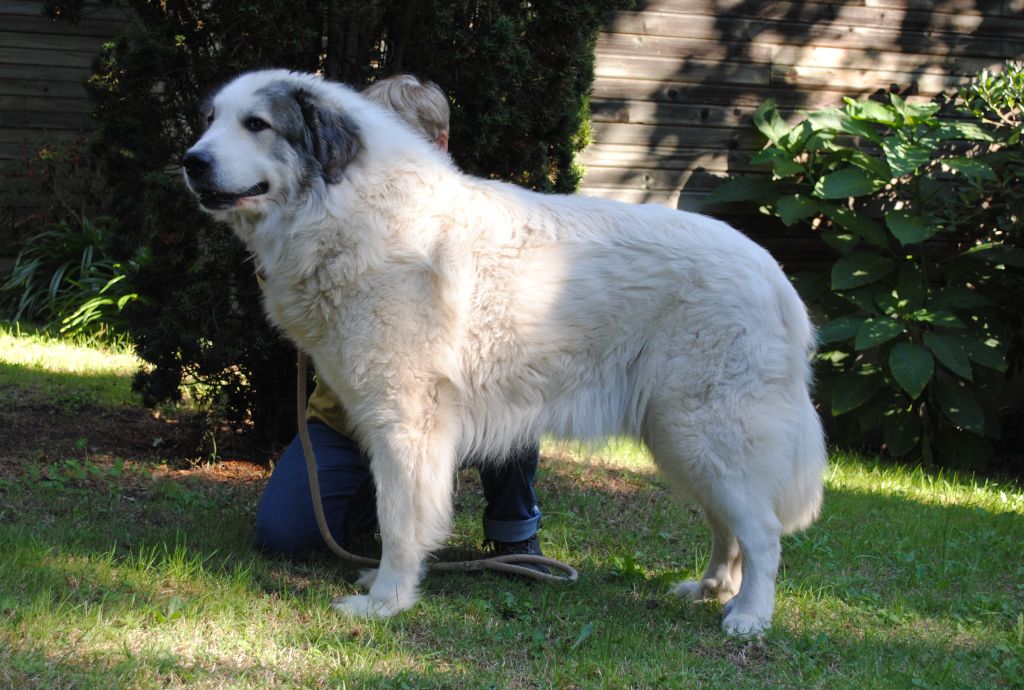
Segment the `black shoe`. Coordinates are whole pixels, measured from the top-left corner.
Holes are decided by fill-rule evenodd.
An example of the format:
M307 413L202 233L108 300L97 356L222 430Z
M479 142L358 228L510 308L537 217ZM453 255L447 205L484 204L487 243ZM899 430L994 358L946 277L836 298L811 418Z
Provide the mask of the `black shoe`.
M491 540L492 549L495 556L518 555L527 554L525 555L543 556L539 543L538 536L535 534L528 539L516 542L506 542ZM550 570L547 566L537 563L524 563L514 564L545 574L550 574Z

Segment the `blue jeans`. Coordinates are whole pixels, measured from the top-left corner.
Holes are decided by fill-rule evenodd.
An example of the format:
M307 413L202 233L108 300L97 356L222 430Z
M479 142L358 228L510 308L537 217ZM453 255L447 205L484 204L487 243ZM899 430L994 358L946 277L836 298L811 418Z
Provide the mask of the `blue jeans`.
M375 492L368 461L354 441L319 422L308 422L308 429L315 453L325 515L333 538L344 546L352 535L370 532L376 528ZM256 518L256 546L266 552L297 556L325 547L313 513L306 465L300 441L297 436L287 448L274 469L262 496ZM496 467L484 466L480 470L486 504L483 521L485 538L493 541L512 542L523 541L536 534L541 518L533 487L540 449L534 444L519 451L508 462Z

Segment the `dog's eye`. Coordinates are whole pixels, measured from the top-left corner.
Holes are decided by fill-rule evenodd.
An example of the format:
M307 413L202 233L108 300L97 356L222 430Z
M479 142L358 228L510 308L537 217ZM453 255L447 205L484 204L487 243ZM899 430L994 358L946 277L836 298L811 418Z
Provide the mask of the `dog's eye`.
M248 117L243 123L244 127L248 130L255 133L262 131L269 128L270 124L258 117Z
M212 124L214 120L214 114L212 111L208 116L206 120L207 126L212 125Z

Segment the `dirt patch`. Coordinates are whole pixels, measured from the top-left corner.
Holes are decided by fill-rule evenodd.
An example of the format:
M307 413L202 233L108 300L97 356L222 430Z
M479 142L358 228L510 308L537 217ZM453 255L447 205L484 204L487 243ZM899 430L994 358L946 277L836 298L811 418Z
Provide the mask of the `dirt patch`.
M244 439L229 438L221 446L225 460L205 464L196 452L194 425L141 407L105 407L92 404L60 405L45 397L15 386L0 386L0 476L23 475L31 464L44 465L69 459L87 460L97 464L112 463L119 459L132 463L161 465L166 473L202 474L206 478L217 481L250 481L264 476L269 457L244 450Z

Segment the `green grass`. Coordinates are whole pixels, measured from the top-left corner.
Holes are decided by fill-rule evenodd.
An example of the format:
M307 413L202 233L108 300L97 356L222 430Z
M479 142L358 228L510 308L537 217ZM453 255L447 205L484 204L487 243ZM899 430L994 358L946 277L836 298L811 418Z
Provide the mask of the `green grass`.
M17 325L0 323L0 389L14 387L32 395L44 397L59 406L75 408L87 404L114 406L134 404L138 398L131 392L130 377L142 363L125 344L102 348L86 340L57 338L37 330L22 331Z
M352 570L328 557L300 563L263 558L250 548L254 510L262 481L216 482L212 473L169 473L135 461L97 465L85 457L73 457L0 479L0 688L265 688L465 687L980 688L1018 687L1024 670L1024 491L1007 484L877 464L845 453L831 458L824 515L809 531L784 539L775 627L761 640L731 640L718 631L721 606L684 604L665 593L673 580L698 575L707 556L708 533L697 510L676 507L638 448L619 442L597 453L547 447L538 480L545 552L579 567L582 579L575 586L522 583L487 574L427 576L421 605L390 620L368 621L340 617L327 607L332 597L353 592ZM461 474L457 522L450 555L479 545L481 501L474 472Z

